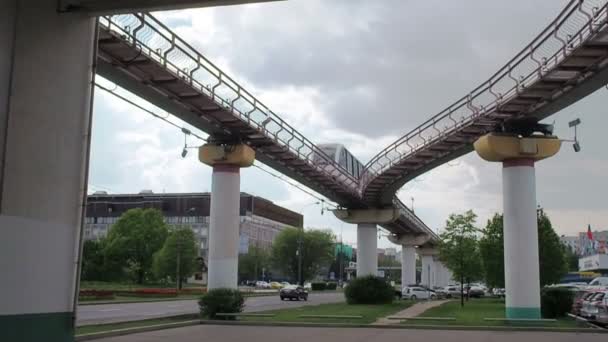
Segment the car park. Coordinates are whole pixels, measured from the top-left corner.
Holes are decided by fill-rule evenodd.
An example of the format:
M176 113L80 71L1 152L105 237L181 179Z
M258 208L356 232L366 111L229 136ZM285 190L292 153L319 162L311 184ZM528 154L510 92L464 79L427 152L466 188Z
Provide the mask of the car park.
M595 321L597 323L603 325L608 325L608 295L604 293L602 300L596 303L596 306L598 310L596 314Z
M477 286L470 286L466 288L468 295L468 296L472 298L480 298L485 296L485 291L483 287Z
M301 299L305 301L307 301L308 297L308 292L301 286L294 285L290 285L285 287L279 291L280 299L283 300L288 299L290 300L294 299L299 301Z
M461 293L461 289L460 286L446 286L448 287L444 287L442 291L446 293L445 294L446 298L460 297Z
M280 289L284 286L281 283L273 281L274 282L270 282L270 285L269 283L271 289Z
M437 298L437 295L432 291L428 289L424 288L420 286L408 286L403 288L401 296L402 299L418 300L419 299L431 299L433 300Z

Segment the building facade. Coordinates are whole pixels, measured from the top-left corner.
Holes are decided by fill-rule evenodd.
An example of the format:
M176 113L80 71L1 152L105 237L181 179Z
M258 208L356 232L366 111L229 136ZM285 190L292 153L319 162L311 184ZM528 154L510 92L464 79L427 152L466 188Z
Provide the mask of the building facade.
M162 212L166 222L171 227L186 225L194 231L200 250L200 256L207 261L211 193L162 193L156 194L150 191L143 191L137 194L109 194L105 192L97 192L88 196L84 234L85 240L93 240L106 236L110 228L126 210L137 208L155 208ZM288 227L303 227L303 216L299 214L277 205L268 200L245 193L241 193L240 204L240 242L239 253L246 254L250 246L256 246L266 249L270 248L275 237L284 229ZM196 274L196 280L205 282L205 274Z

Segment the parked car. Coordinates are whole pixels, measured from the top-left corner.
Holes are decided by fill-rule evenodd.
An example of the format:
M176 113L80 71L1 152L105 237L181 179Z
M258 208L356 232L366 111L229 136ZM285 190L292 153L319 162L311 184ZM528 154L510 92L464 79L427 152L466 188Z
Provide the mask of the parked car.
M496 296L497 297L501 297L501 298L505 296L506 294L505 289L501 288L495 288L493 289L492 290L492 295Z
M444 287L442 291L445 293L446 297L447 298L460 297L461 293L461 291L460 286L446 286L448 287Z
M437 298L437 296L434 292L419 286L408 286L403 288L401 296L402 299L408 299L412 300L423 299L431 299L433 300Z
M305 290L310 291L312 290L312 286L310 282L304 283L304 286L303 286Z
M583 304L584 301L589 299L596 292L591 292L583 290L576 292L573 302L571 313L578 316L581 315L581 311Z
M257 288L265 289L269 289L271 288L270 284L264 281L256 281L255 286Z
M474 298L480 298L485 296L485 291L483 287L475 286L469 286L467 289L467 290L469 297Z
M608 277L598 277L596 278L595 278L587 285L586 289L591 290L602 290L606 288L608 288Z
M305 301L307 301L308 297L308 293L303 287L295 285L290 285L285 287L279 291L280 299L283 300L287 299L291 300L294 299L299 301L301 299Z
M281 281L281 285L284 287L292 285L288 282L284 281L282 283Z
M273 282L275 281L271 282L270 281L270 285L269 283L271 289L280 289L284 286L281 283L277 282Z
M601 291L597 291L585 301L584 299L581 311L581 316L591 321L595 321L597 315L599 311L599 306L603 300L605 296L605 292Z
M596 303L596 306L598 310L596 314L595 321L597 323L601 325L608 325L608 295L605 294L602 299L602 300Z

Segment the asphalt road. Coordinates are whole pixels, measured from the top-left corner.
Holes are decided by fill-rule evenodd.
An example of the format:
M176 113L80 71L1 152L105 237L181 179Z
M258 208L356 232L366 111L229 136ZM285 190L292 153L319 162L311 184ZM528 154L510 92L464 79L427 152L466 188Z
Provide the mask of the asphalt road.
M77 316L77 325L96 324L146 319L183 314L196 313L198 312L197 300L182 300L178 301L148 302L137 303L119 304L83 305L78 307ZM340 302L344 301L344 297L343 293L331 292L333 293L310 293L308 301L281 301L278 295L272 296L250 297L246 299L244 312L255 312L319 304Z
M190 342L211 341L233 342L254 341L324 342L347 341L419 342L440 341L467 342L569 342L576 341L595 342L606 341L606 334L550 332L455 331L451 330L384 329L372 328L334 328L300 327L239 326L225 326L198 325L187 327L163 330L102 339L97 341L102 342L152 342L169 341Z

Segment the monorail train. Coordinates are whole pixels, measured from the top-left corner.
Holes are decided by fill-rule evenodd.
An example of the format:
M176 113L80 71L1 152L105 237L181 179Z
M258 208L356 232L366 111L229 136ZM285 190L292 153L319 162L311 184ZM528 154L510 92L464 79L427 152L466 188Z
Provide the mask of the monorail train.
M349 171L347 172L358 179L363 171L364 165L351 154L343 145L339 144L320 144L316 146L334 161L346 170ZM317 165L324 165L328 164L325 158L323 158L319 153L315 153L313 158L313 162Z

